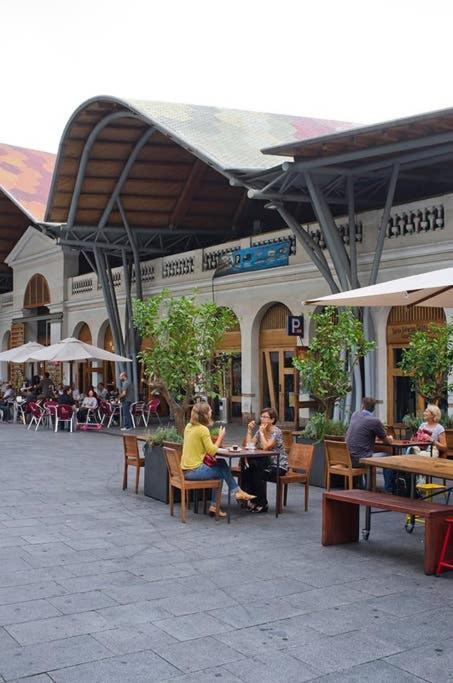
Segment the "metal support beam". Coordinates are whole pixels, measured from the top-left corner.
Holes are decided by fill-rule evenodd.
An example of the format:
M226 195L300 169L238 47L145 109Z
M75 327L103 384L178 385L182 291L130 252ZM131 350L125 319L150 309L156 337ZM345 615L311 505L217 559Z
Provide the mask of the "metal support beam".
M122 219L124 227L128 237L132 252L135 272L136 294L137 298L141 300L143 299L143 294L141 277L140 256L135 237L128 223L127 218L119 198L118 196L116 203Z
M321 249L306 231L302 227L296 219L282 206L276 205L276 209L280 215L293 232L308 255L325 279L333 293L338 293L340 290L332 275L326 258Z
M136 336L134 332L133 321L133 314L131 293L130 272L129 264L127 258L126 251L123 251L122 257L123 267L123 273L125 289L126 305L126 314L127 348L128 355L132 360L132 374L134 394L134 401L139 401L138 371L137 364L137 357Z
M380 263L385 239L386 232L394 197L399 171L399 164L395 164L393 168L388 188L386 200L377 237L374 257L371 270L369 284L372 285L376 283Z
M147 143L149 139L156 130L154 126L151 126L139 139L136 143L134 148L128 158L116 183L113 191L109 199L99 222L98 228L101 232L106 225L114 205L119 196L124 184L128 177L129 173L139 154L142 149Z
M122 345L120 339L120 335L122 335L121 329L118 331L116 319L111 299L109 286L107 280L105 269L105 264L103 260L101 251L98 249L94 249L94 253L96 264L96 272L104 294L104 299L106 306L116 352L121 353L120 349ZM118 385L118 364L116 364L116 380Z
M184 217L189 207L193 192L199 184L207 166L197 158L193 165L180 195L179 196L169 221L170 227L177 226Z
M325 238L328 249L343 290L348 290L351 277L349 260L345 248L343 241L338 232L337 227L327 204L320 189L309 173L305 173L305 178L315 212L321 229Z
M92 146L95 142L98 135L102 130L115 120L122 118L139 118L139 116L131 112L123 111L110 113L98 122L89 135L86 141L80 160L79 166L68 215L67 226L69 230L73 226L77 209L80 194L85 174L86 167L88 162Z
M356 222L354 196L354 179L350 175L347 179L348 213L349 235L349 246L351 270L351 284L353 288L357 288L361 285L358 280L357 269L357 255L356 232Z
M312 170L332 165L356 161L367 158L372 153L374 157L387 154L396 154L400 152L407 152L425 147L432 147L436 145L442 145L453 142L453 132L448 132L399 142L382 145L370 148L366 147L361 149L323 157L318 157L305 161L295 160L293 170L303 171Z

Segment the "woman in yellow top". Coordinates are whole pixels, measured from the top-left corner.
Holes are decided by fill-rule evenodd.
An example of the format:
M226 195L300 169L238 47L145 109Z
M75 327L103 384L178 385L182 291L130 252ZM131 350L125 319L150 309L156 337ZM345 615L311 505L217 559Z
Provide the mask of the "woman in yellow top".
M211 423L212 410L207 402L195 403L192 409L190 421L185 427L182 459L181 464L186 480L198 480L223 479L236 499L240 501L253 499L255 497L241 490L233 476L225 460L217 459L211 467L203 462L206 454L213 456L222 451L221 447L225 433L225 428L221 426L216 442L213 443L208 427ZM209 511L211 515L215 514L215 505L214 498L212 495ZM226 513L220 512L220 516L225 517Z

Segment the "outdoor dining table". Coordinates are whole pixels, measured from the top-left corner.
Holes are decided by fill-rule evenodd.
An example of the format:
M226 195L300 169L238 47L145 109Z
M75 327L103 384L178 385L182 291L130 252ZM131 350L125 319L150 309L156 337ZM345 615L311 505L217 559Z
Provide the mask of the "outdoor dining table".
M368 488L371 492L376 490L376 468L389 469L411 474L411 497L415 498L415 476L416 474L453 481L453 461L442 458L435 458L417 455L397 455L393 456L373 457L359 459L360 464L368 469L367 480L368 484ZM371 526L371 508L367 507L364 533L364 537L367 538L369 534ZM406 531L411 532L415 521L411 518L411 523L406 525ZM448 492L453 490L452 486L443 491ZM421 445L413 442L409 445Z
M250 449L242 447L237 448L229 447L224 447L219 450L217 454L219 456L229 459L229 465L231 470L231 464L233 459L236 458L240 460L241 474L243 471L246 463L245 462L247 458L251 458L276 457L276 499L275 516L278 518L280 506L280 490L279 481L280 455L279 451L264 450L258 449ZM231 494L230 489L228 489L227 508L227 521L230 525L231 501Z

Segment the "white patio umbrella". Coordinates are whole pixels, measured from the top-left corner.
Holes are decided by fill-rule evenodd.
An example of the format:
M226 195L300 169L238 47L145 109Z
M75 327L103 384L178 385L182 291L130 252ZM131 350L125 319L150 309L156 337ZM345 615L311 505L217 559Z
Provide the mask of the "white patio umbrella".
M45 347L37 342L28 342L22 345L0 353L0 361L11 362L20 364L27 362L31 360L31 356L39 351Z
M32 360L41 361L58 362L92 360L102 360L114 362L132 362L130 359L110 352L95 346L86 343L75 338L67 338L59 342L43 348L35 353L31 356Z
M352 290L305 301L305 305L366 306L398 306L418 305L449 308L453 308L453 268L448 268L406 277Z

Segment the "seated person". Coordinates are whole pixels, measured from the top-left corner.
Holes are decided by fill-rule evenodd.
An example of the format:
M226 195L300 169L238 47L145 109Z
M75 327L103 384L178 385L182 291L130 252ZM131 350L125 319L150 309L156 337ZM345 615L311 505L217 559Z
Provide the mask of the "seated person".
M54 386L53 382L50 378L49 372L45 372L43 377L40 382L38 386L38 395L45 399L53 399L54 395Z
M427 448L422 448L419 446L410 446L407 450L415 454L436 457L446 457L448 449L446 441L446 436L444 427L440 424L441 412L437 405L428 404L423 414L424 421L419 427L414 437L414 441L425 441Z
M6 388L0 401L0 411L3 416L3 421L9 421L12 419L11 412L12 404L16 396L16 392L14 388L11 384L7 384Z
M387 453L375 453L374 449L376 437L382 440L383 444L391 444L393 441L393 437L387 434L383 424L378 418L373 415L376 403L376 399L369 397L365 397L362 402L362 409L356 412L352 415L349 427L346 434L345 440L350 454L353 467L362 467L359 462L360 458L372 457L374 455L384 456ZM385 492L393 493L393 486L395 475L393 470L384 469Z
M96 410L98 406L98 402L93 390L89 388L87 396L83 399L82 404L77 413L77 420L80 422L86 421L89 410Z
M271 462L271 458L253 457L252 453L247 459L248 466L244 467L242 484L249 493L256 496L255 501L247 503L247 509L253 512L263 513L268 511L268 503L266 495L266 481L276 482L277 468L276 462ZM287 455L284 447L282 431L276 424L277 420L277 412L270 408L264 408L261 413L259 429L253 433L256 427L255 421L251 421L248 425L246 438L247 444L252 443L259 449L268 450L277 450L280 456L279 460L280 466L279 476L286 474L288 465Z
M72 406L76 403L75 402L74 398L70 395L69 391L70 387L67 386L63 387L62 392L58 397L57 401L58 405L68 405Z
M100 382L97 387L97 393L99 398L103 400L108 400L109 397L109 393L107 389L104 384Z

